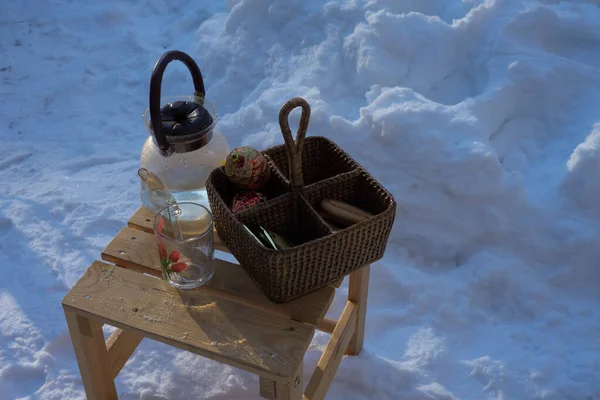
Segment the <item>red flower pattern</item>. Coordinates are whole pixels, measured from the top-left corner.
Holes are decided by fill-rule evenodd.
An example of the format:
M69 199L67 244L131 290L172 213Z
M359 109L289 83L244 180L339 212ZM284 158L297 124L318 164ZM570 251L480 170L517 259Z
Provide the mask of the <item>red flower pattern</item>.
M187 267L187 264L182 262L179 262L174 264L170 267L173 272L180 272L184 271Z
M159 256L161 264L167 271L179 273L184 271L188 266L185 262L179 262L180 256L180 251L176 250L171 251L167 258L167 252L164 245L158 237L157 238ZM158 222L156 227L157 233L162 233L164 226L164 218L161 218Z
M165 258L167 255L166 250L163 243L159 243L159 256L161 260Z

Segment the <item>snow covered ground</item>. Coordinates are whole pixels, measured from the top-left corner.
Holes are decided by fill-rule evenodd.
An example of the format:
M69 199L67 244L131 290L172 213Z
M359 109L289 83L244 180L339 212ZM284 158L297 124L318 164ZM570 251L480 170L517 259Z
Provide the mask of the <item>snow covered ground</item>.
M140 204L136 171L146 133L140 117L147 104L150 71L165 50L178 49L191 54L202 68L208 94L223 116L219 126L232 144L264 148L283 141L276 121L280 105L293 96L305 97L313 109L308 135L325 135L336 141L391 190L398 201L398 215L385 258L372 267L365 350L357 357L344 359L327 399L600 399L600 1L596 0L355 0L335 1L267 0L191 1L132 0L124 1L26 0L0 3L0 391L0 399L82 400L84 395L60 303L63 296ZM120 398L149 400L258 398L255 376L146 340L116 380ZM170 64L163 86L167 94L190 94L191 82L183 65ZM313 368L329 335L317 333L305 364L307 375ZM340 313L346 285L334 302L334 311Z

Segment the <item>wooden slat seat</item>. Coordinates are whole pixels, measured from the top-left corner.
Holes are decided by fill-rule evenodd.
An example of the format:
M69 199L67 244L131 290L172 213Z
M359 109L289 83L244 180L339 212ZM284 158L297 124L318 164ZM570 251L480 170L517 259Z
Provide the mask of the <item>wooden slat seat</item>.
M239 265L216 259L215 275L201 290L214 292L218 291L222 297L227 297L231 300L259 308L303 322L313 325L317 325L327 312L335 295L335 289L331 287L325 287L287 303L279 304L272 302L259 288ZM102 252L102 259L120 266L140 272L147 273L158 277L162 276L154 234L148 233L127 227L121 230Z
M369 271L369 265L351 273L348 282L348 300L339 320L324 318L342 280L286 303L274 303L263 293L241 266L217 258L214 276L206 285L192 290L177 290L163 280L152 225L153 215L141 206L128 221L128 226L122 229L102 252L102 259L113 264L95 261L64 298L62 303L86 394L89 400L117 400L118 396L114 380L145 336L149 338L258 374L260 394L263 398L278 400L323 400L344 354L359 354L363 344ZM303 359L316 329L333 334L303 395ZM117 328L108 340L104 340L103 323ZM228 253L227 247L215 231L215 248Z
M64 309L94 318L110 325L135 332L143 336L276 380L289 381L300 365L314 333L313 327L220 297L201 290L179 291L173 288L165 281L100 262L94 262L63 300Z

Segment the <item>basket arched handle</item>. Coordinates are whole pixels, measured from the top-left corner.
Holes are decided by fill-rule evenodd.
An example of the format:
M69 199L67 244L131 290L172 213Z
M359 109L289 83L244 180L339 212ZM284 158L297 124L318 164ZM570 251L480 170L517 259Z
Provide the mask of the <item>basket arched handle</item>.
M279 115L279 122L283 136L287 149L289 164L289 175L291 183L294 188L301 188L304 186L302 170L302 152L303 144L309 122L311 110L309 104L302 98L297 97L291 99L284 104L281 109ZM302 112L295 140L290 129L288 118L291 111L297 107L302 107Z
M173 152L162 127L162 120L160 110L161 88L164 71L169 63L175 60L178 60L184 63L190 72L192 77L195 91L194 94L195 100L202 104L205 96L205 89L203 79L199 67L189 55L177 50L165 52L155 64L151 77L149 99L149 109L152 128L153 132L161 154L164 156L170 156Z

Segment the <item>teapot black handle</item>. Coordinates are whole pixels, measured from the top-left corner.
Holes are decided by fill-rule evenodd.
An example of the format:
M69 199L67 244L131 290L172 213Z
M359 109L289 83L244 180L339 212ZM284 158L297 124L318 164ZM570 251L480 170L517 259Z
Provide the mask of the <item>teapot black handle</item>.
M153 70L150 83L149 106L151 125L161 154L166 157L172 154L172 149L163 130L160 110L161 88L163 75L167 66L171 61L176 60L183 62L191 73L194 85L194 97L201 101L205 96L205 89L203 79L199 67L191 57L185 53L177 50L165 52L156 63Z

